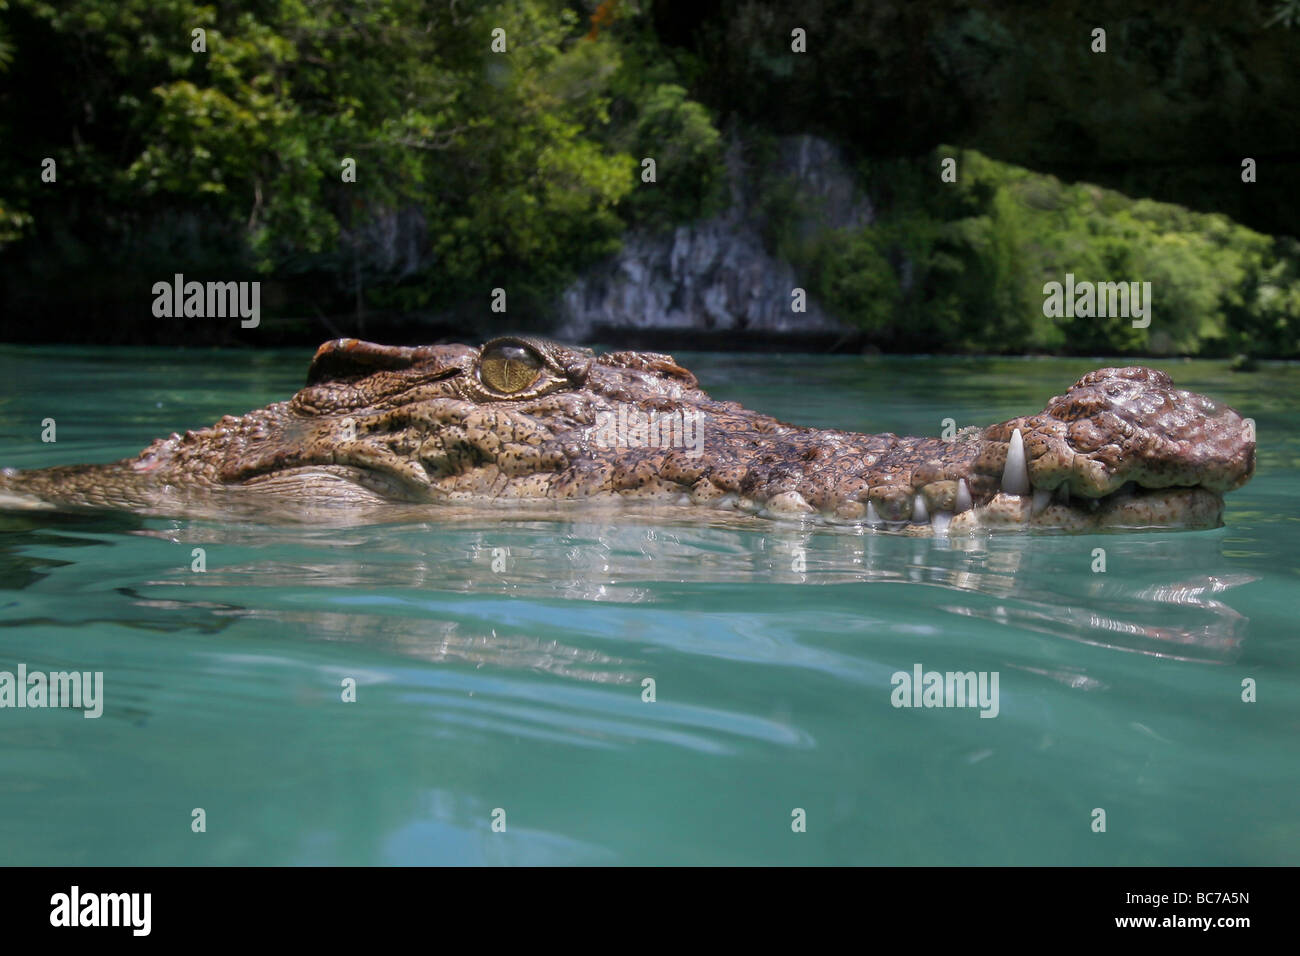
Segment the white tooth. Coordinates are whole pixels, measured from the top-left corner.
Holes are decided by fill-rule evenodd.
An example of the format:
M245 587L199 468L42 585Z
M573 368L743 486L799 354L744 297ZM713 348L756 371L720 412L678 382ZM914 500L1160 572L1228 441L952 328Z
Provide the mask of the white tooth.
M929 519L928 512L923 497L918 494L914 499L911 521L914 523L928 523Z
M969 489L965 479L959 479L958 490L956 496L955 506L958 513L972 509L972 501Z
M877 527L881 524L881 520L872 503L869 500L866 507L866 514L865 519L868 526L873 528Z
M1015 429L1009 444L1005 468L1001 486L1002 490L1008 494L1023 495L1030 491L1030 483L1027 468L1027 462L1022 437L1019 429Z
M1032 510L1035 515L1047 507L1051 500L1052 492L1047 489L1034 489L1033 494L1033 503Z
M946 536L951 519L951 513L947 512L936 512L931 521L933 532L936 536Z

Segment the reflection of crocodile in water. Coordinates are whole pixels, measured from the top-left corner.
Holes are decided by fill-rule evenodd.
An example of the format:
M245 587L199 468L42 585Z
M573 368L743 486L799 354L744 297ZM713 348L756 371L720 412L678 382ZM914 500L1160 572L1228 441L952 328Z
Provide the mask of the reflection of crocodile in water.
M394 504L626 500L704 505L773 517L808 517L920 533L962 533L978 529L1212 527L1220 522L1224 493L1245 484L1256 467L1253 429L1236 412L1205 397L1174 388L1167 374L1146 368L1108 368L1089 373L1041 412L943 439L871 435L793 426L704 394L693 375L665 354L622 351L602 355L529 337L505 337L476 348L459 345L388 347L345 338L322 345L311 364L307 386L290 399L198 430L156 441L136 457L104 465L0 473L0 503L15 506L117 508L155 514L207 514L233 500L372 511ZM700 442L681 442L681 424L696 424ZM647 423L678 424L661 434ZM624 429L613 442L607 434L611 425Z

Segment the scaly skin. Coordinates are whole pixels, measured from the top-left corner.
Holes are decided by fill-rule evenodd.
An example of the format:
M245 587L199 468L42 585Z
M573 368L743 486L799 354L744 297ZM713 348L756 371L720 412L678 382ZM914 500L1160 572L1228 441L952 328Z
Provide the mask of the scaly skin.
M155 441L135 458L100 466L62 467L0 474L0 505L33 507L116 508L151 514L211 514L225 503L297 504L313 514L350 508L370 513L393 503L609 501L639 500L706 505L772 517L799 516L928 534L1023 528L1090 529L1218 526L1225 493L1244 484L1255 471L1254 435L1236 411L1173 386L1166 374L1146 368L1107 368L1090 373L1040 413L961 433L953 440L860 434L793 426L704 394L693 375L665 354L624 352L601 355L533 338L509 337L475 348L459 345L392 348L345 338L321 346L310 368L307 386L290 399L204 429ZM669 437L680 447L646 447L645 436L608 430L625 413L698 415L700 443L690 446L690 432ZM1024 447L1026 467L1006 466L1018 430Z

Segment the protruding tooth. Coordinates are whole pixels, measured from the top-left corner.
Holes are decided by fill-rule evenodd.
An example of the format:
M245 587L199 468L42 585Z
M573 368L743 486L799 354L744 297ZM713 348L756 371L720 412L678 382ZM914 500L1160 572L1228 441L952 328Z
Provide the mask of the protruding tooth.
M1033 503L1032 510L1035 515L1047 507L1051 500L1052 496L1051 490L1045 489L1034 489L1033 494Z
M911 521L914 523L929 523L929 515L922 495L918 494L914 498Z
M971 509L973 505L969 489L965 478L959 479L955 502L956 512L960 513Z
M1064 483L1058 487L1060 502L1068 506L1070 502L1070 492L1068 483Z
M1002 491L1010 494L1023 495L1028 494L1031 488L1028 474L1026 457L1022 437L1019 429L1015 429L1009 443L1005 468L1001 485Z
M950 512L936 512L933 516L931 520L932 529L935 536L946 536L952 516Z
M868 501L866 508L866 514L865 519L868 526L874 528L879 527L882 522L872 502Z

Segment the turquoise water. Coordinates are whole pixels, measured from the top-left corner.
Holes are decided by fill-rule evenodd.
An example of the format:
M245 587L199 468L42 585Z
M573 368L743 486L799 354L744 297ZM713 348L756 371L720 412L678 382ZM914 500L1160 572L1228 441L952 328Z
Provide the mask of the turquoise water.
M1213 363L1154 362L1183 386L1226 400L1259 423L1259 475L1229 500L1224 529L1095 537L1012 536L961 543L756 524L752 530L614 519L556 522L479 519L338 529L99 516L0 515L0 669L103 671L105 704L99 720L71 710L0 709L0 862L12 864L818 863L909 864L1293 864L1300 861L1300 645L1296 625L1300 453L1296 369L1279 365L1241 376ZM27 467L132 455L152 439L288 396L302 381L309 350L260 353L0 348L0 464ZM884 359L679 354L712 393L802 424L937 435L944 418L977 425L1038 409L1099 360ZM891 676L927 670L998 673L999 714L984 720L974 708L893 708ZM44 418L56 420L57 444L39 441ZM1257 682L1257 702L1241 701L1245 678ZM194 548L205 550L207 572L191 571ZM344 680L356 680L356 702L341 701ZM205 811L206 832L192 832L193 809ZM1105 549L1106 572L1094 574L1095 548Z

